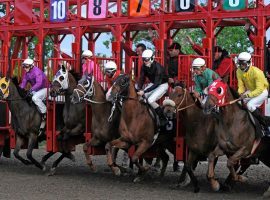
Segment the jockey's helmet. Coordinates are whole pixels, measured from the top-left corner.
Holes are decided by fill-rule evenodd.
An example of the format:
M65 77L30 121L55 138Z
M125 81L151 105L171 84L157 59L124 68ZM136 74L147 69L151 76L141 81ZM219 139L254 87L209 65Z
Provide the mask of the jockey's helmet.
M237 67L239 67L242 71L247 72L251 65L251 54L247 52L243 52L239 54L237 58Z
M115 62L113 61L109 61L105 64L104 69L104 71L107 73L111 74L115 72L117 70L117 66Z
M92 57L93 55L92 51L88 50L84 50L86 51L83 51L82 56L82 58L87 57Z
M34 61L30 58L28 58L24 60L22 64L22 67L28 72L34 65Z
M202 58L197 58L193 60L192 64L192 68L197 69L199 69L206 64L205 60Z
M145 65L145 66L150 67L151 65L154 61L154 54L152 50L148 49L146 50L144 50L142 54L142 58Z

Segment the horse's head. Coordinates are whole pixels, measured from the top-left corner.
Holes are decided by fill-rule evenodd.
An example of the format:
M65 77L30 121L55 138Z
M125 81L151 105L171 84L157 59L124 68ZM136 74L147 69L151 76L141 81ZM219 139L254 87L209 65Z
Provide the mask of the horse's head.
M93 96L94 94L94 77L93 75L89 75L87 76L83 76L83 77L80 81L79 79L79 84L77 86L73 91L73 94L71 96L71 102L75 104L77 103L81 103L85 97L89 97L89 98Z
M204 112L206 114L210 114L213 112L218 112L220 106L224 105L226 98L228 87L228 86L223 80L219 79L216 79L208 88L208 96L206 102L205 101Z
M186 88L185 85L179 84L178 85L177 84L169 95L169 99L173 101L174 102L176 107L179 108L185 106L186 102L184 101L187 97L187 93L188 93Z
M9 94L9 90L10 80L6 77L4 77L0 79L0 97L1 99L5 99L8 98Z
M50 94L52 97L56 97L56 96L61 94L66 90L68 89L69 85L68 71L66 69L64 65L62 65L60 70L56 73L53 80L52 85L50 92Z
M114 101L117 101L119 97L127 97L128 95L128 91L130 83L130 79L129 75L125 74L122 74L114 81L111 92L111 96Z

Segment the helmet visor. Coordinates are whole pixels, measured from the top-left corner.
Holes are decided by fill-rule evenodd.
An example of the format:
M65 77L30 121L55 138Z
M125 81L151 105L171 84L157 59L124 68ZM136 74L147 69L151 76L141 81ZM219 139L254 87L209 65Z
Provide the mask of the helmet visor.
M237 65L238 63L239 67L247 67L250 62L249 61L239 60L238 59Z
M27 69L31 67L31 65L26 64L22 64L22 67L25 69Z
M144 62L149 62L151 59L152 58L142 58Z

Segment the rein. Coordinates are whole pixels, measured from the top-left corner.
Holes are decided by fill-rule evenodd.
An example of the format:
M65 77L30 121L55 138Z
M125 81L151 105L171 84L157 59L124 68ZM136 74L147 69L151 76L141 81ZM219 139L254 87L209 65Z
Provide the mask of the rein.
M176 108L177 113L178 112L189 108L195 105L195 104L197 100L197 98L193 104L186 106L182 108L180 108L180 107L184 101L185 100L187 100L186 95L187 91L188 90L184 89L185 93L184 91L184 97L183 98L179 104Z

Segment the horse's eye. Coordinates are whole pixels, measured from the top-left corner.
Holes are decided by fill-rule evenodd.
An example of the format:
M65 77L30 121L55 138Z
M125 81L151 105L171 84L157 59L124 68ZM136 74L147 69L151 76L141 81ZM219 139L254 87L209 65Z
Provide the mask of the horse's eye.
M218 89L217 87L217 92L218 94L222 94L223 92L223 90L220 86Z
M6 89L6 84L2 83L1 86L2 89Z
M60 76L59 79L61 82L64 80L64 76Z

